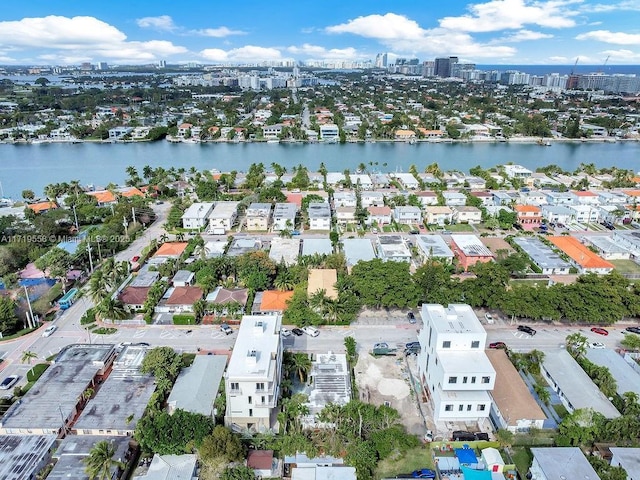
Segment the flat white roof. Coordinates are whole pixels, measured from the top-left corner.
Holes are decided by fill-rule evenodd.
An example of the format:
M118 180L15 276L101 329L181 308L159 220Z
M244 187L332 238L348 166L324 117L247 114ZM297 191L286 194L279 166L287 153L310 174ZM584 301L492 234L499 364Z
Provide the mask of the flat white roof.
M234 201L221 201L216 204L209 218L229 218L233 216L236 212L238 206L240 202Z
M445 258L453 258L454 254L444 240L440 235L419 235L416 240L417 247L428 257Z
M291 238L273 237L269 254L269 258L279 264L282 260L287 265L292 265L296 263L300 250L300 239L296 238Z
M0 435L0 477L4 480L22 480L31 478L35 478L38 469L43 466L43 460L49 456L49 452L53 447L56 441L56 435Z
M213 404L218 393L220 384L227 362L227 357L223 355L197 355L192 365L181 371L169 396L167 403L174 408L205 415L210 415L213 409Z
M449 304L446 308L442 305L438 304L422 304L421 316L427 324L427 319L429 322L438 333L485 333L484 329L472 308L468 305L464 304Z
M591 408L610 419L619 417L620 413L591 380L585 372L565 349L557 351L549 352L545 352L545 357L543 363L543 368L552 378L560 390L574 409L587 408Z
M258 377L263 378L270 376L270 368L276 368L271 365L272 358L281 348L280 328L281 324L281 316L276 314L268 315L245 315L242 320L231 358L227 370L228 379L238 379Z
M627 471L628 478L635 479L640 478L640 448L609 447L616 461Z
M479 351L440 351L438 355L443 369L447 374L449 373L473 371L476 374L486 373L494 376L496 372L483 349L479 349Z
M575 479L586 480L599 480L599 477L579 447L544 447L542 448L531 448L531 452L547 479L564 479L571 480Z
M633 392L640 396L640 374L617 353L613 350L609 349L592 349L588 348L586 352L587 359L597 365L606 367L615 379L617 384L616 392L620 395L626 392Z
M481 242L479 238L474 235L468 234L466 235L452 234L451 239L460 249L467 256L493 256L493 253Z
M206 218L213 208L215 204L212 202L199 202L191 205L182 215L182 219L192 219L190 218L202 219Z
M361 239L357 239L346 239L342 240L343 250L348 266L353 266L359 261L367 261L375 259L376 255L370 240L365 238Z
M302 243L302 255L305 256L317 254L324 255L329 255L333 253L333 247L329 238L312 238L310 239L304 239Z

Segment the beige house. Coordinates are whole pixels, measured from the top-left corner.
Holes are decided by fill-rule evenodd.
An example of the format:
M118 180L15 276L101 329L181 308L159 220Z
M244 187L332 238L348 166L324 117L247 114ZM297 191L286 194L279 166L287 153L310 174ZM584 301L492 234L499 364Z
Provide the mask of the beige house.
M319 291L324 290L326 297L335 300L338 298L338 292L335 286L337 282L337 269L310 269L309 272L307 294L309 297Z
M271 218L272 204L270 203L252 203L247 209L245 213L246 229L249 231L267 231L269 227Z
M443 225L452 222L453 218L453 211L450 207L446 206L428 206L424 208L425 217L427 224L432 224Z

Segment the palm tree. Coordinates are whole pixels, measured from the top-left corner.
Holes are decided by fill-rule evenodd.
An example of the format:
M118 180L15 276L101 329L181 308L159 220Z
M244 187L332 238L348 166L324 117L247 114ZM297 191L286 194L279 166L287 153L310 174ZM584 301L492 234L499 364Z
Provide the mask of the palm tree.
M292 359L292 366L295 372L297 372L300 382L303 383L305 382L309 373L311 369L311 361L307 353L294 353Z
M309 298L309 306L323 316L325 315L327 308L328 303L332 300L326 295L326 290L322 289L313 293Z
M204 245L198 245L194 250L194 256L200 259L201 260L206 260L206 259L210 252L210 249Z
M176 240L180 242L184 241L184 233L180 232L176 234Z
M169 239L168 235L165 233L163 233L160 237L159 239L161 243L164 243L168 241Z
M85 471L88 475L90 480L110 480L113 474L112 470L114 467L118 469L124 469L124 463L113 458L116 452L115 446L110 442L103 440L94 445L90 452L89 456L82 460L85 465Z
M196 319L196 320L201 319L204 314L206 310L207 305L206 300L202 299L199 299L193 303L193 309Z
M124 318L127 316L127 312L123 306L119 301L115 300L111 297L107 297L95 306L95 311L99 316L103 320L108 319L115 320Z
M38 358L38 354L32 351L25 350L22 355L21 359L21 363L28 363L30 366L33 360Z
M274 281L274 286L277 290L282 291L290 291L294 289L295 285L295 281L292 277L291 273L287 270L281 272Z
M92 299L95 303L99 303L106 298L111 287L110 283L103 269L98 270L94 271L89 282L89 294Z
M576 358L585 354L588 342L587 337L582 334L577 332L578 333L571 334L566 337L566 347L569 352Z

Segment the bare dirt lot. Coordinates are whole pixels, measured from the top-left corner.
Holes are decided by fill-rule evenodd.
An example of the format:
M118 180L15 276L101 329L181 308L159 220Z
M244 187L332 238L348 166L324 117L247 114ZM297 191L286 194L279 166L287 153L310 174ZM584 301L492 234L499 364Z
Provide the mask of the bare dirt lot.
M418 410L413 390L410 384L410 378L407 371L404 357L398 355L398 357L390 356L375 357L366 352L361 352L355 370L356 383L361 401L365 401L375 405L381 405L386 402L400 413L402 424L406 427L408 432L418 435L422 435L427 431L423 420Z

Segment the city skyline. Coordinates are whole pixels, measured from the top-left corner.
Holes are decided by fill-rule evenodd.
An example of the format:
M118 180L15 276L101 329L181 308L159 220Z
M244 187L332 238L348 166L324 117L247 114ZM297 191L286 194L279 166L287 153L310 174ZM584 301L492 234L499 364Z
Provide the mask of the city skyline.
M383 5L332 1L311 7L303 2L276 7L257 2L245 2L240 10L235 4L197 1L187 6L166 2L112 2L77 5L68 1L52 3L42 0L6 5L0 18L0 65L66 65L86 62L116 64L180 63L223 64L284 61L375 61L377 53L388 52L390 62L399 57L418 57L422 61L444 56L458 56L460 60L484 64L572 64L577 59L582 64L640 64L640 34L633 13L640 12L640 0L622 0L609 4L588 0L552 0L535 2L524 0L490 0L482 2L452 2L442 5L419 6L414 2L403 0Z

